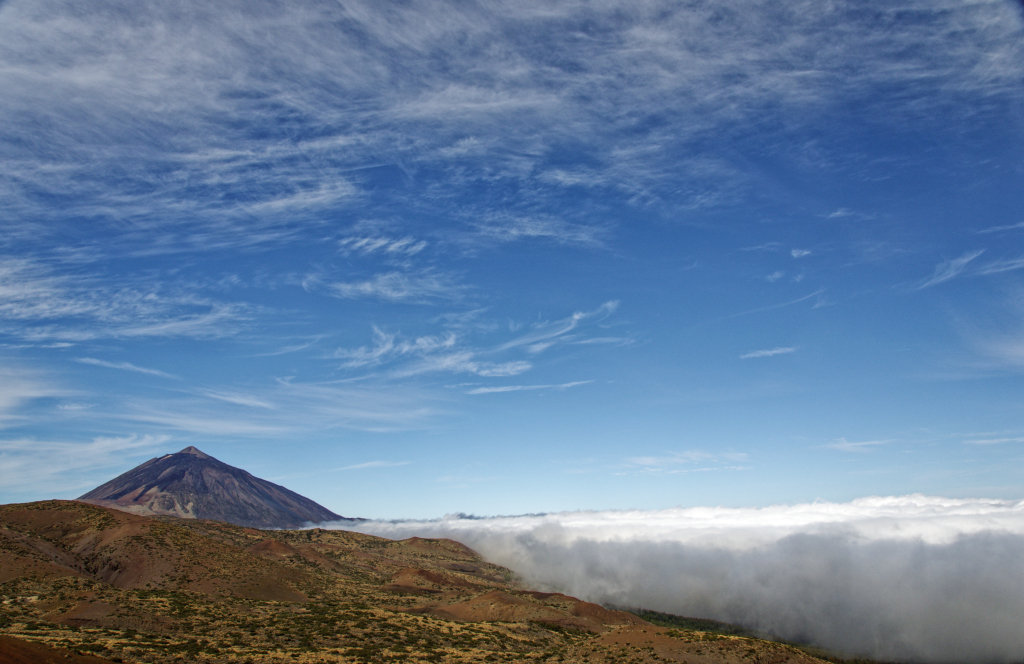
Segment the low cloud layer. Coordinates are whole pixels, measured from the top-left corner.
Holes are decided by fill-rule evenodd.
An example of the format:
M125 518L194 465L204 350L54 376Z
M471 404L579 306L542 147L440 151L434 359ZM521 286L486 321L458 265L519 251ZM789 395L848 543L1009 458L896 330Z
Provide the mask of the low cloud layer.
M529 586L562 591L593 601L727 621L857 655L890 660L938 662L1010 662L1024 659L1024 633L1020 628L1024 598L1024 501L960 500L915 495L900 497L873 497L842 504L823 503L743 509L696 508L643 511L580 512L489 518L455 515L432 521L367 522L360 531L392 538L419 536L451 537L472 546L490 560L516 570Z

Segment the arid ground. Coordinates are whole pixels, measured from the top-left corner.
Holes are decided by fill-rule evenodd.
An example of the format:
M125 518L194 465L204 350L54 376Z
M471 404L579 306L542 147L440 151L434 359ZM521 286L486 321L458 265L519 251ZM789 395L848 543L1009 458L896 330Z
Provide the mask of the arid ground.
M400 542L340 530L264 531L211 521L141 516L76 502L49 501L0 507L0 661L127 662L549 662L684 662L688 664L814 662L823 661L791 646L744 636L657 626L627 612L615 611L560 594L536 592L521 587L512 571L483 561L479 555L453 540L411 538Z

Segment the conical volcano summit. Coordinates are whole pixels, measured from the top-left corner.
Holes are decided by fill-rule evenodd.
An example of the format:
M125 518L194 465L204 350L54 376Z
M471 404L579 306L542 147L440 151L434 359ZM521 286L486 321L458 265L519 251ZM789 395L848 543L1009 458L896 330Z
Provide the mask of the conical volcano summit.
M154 458L83 495L77 500L142 515L171 515L185 518L218 520L242 526L266 529L281 529L301 527L305 524L339 520L344 518L311 500L281 486L255 477L248 472L224 463L202 452L192 445L176 453Z

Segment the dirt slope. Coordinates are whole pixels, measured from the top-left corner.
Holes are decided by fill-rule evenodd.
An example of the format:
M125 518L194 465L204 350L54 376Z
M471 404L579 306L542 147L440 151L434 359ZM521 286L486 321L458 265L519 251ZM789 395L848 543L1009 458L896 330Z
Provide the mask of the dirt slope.
M57 648L43 644L2 635L0 635L0 664L114 664L109 660L65 649Z
M95 654L120 662L463 662L663 662L768 664L818 661L792 648L754 639L656 627L631 614L611 610L561 594L534 592L517 586L510 571L482 560L476 553L455 541L414 538L398 542L342 530L264 531L212 521L142 516L77 502L51 501L0 507L0 632L30 642Z

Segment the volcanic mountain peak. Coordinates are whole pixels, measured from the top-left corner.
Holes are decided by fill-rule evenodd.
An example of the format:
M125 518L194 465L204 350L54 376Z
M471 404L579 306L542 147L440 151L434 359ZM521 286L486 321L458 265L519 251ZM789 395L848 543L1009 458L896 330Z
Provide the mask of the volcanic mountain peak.
M255 477L246 471L224 463L190 445L179 452L152 459L83 495L78 500L143 515L171 515L185 518L218 520L243 526L268 529L301 527L305 524L345 519L311 500L276 484Z

